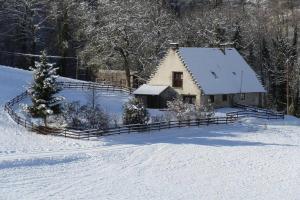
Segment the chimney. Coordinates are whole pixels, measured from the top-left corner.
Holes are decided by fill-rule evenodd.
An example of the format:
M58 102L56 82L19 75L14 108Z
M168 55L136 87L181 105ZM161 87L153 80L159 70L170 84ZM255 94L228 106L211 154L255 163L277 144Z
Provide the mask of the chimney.
M221 52L225 55L226 55L226 45L224 44L220 44L220 48L219 48Z
M174 50L180 49L179 48L179 43L173 42L171 44L170 42L170 47Z

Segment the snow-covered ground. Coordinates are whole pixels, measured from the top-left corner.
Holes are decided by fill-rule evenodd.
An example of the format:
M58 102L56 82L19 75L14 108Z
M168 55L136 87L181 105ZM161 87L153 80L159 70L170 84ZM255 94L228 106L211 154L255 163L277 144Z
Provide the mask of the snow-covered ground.
M3 110L4 103L22 91L25 84L31 80L30 73L23 71L0 66L0 199L92 199L133 200L144 199L165 200L231 199L300 199L300 120L289 116L284 120L273 121L259 120L252 118L243 119L238 123L231 125L212 126L196 128L183 128L143 134L127 134L102 138L91 141L82 141L49 136L38 135L16 125Z

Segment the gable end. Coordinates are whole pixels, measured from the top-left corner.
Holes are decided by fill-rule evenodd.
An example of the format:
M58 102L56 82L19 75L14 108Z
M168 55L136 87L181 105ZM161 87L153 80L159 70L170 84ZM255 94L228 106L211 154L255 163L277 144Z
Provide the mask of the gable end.
M183 58L178 50L175 51L183 65L186 69L192 78L193 82L197 85L200 91L203 91L200 85L196 79L195 78L193 74L186 63L185 63Z

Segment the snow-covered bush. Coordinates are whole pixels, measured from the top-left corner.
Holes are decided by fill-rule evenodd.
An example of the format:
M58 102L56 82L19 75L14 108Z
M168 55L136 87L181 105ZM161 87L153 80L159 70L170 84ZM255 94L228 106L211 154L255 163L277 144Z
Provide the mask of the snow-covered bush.
M89 106L88 106L85 105L80 108L80 110L83 115L84 120L85 118L85 124L86 124L88 128L102 129L103 130L107 129L109 126L109 115L103 111L103 109L98 105L97 104L94 108Z
M44 50L40 59L40 62L36 62L34 67L30 68L33 70L34 77L34 81L29 89L29 93L32 101L32 105L26 108L33 117L40 117L44 119L45 127L47 124L47 116L51 115L60 111L60 104L62 97L55 96L60 90L56 82L56 78L57 78L56 74L57 68L54 68L53 65L47 62L47 56Z
M213 117L215 114L214 107L210 100L208 100L208 102L206 106L203 106L206 117Z
M135 98L134 98L129 101L123 106L123 124L127 125L130 124L146 124L149 120L149 114L147 110L142 102Z
M194 112L194 107L192 104L188 104L183 102L182 98L177 98L172 101L168 101L167 104L168 109L171 115L172 116L178 120L180 121L184 120L188 120L191 119L192 115Z
M169 110L168 115L172 116L168 118L175 118L175 119L180 121L185 120L198 119L202 118L211 117L214 115L213 106L198 106L193 104L185 103L180 96L179 98L177 98L172 101L169 101L167 102L168 112Z
M65 121L67 125L67 126L75 128L83 127L84 125L81 120L82 120L82 118L80 110L80 104L77 100L76 102L69 103L65 103L63 107L63 113L62 113L64 117Z
M74 103L69 103L65 104L64 108L63 113L64 118L68 127L79 129L100 129L104 130L108 128L109 126L109 118L108 114L104 112L102 108L98 105L93 108L90 106L85 105L81 106L78 102L72 102Z

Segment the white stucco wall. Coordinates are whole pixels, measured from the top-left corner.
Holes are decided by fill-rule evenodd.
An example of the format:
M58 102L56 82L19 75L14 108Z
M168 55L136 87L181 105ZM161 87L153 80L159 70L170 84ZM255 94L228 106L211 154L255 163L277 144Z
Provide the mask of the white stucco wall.
M196 95L196 104L198 105L207 103L210 95L205 95L193 80L191 75L180 59L179 55L178 55L174 49L170 49L158 67L157 70L151 77L147 84L152 85L167 85L172 87L172 78L173 72L183 72L183 88L174 88L178 94L183 95ZM259 93L246 93L245 100L240 100L240 94L227 94L227 101L223 101L222 94L215 95L215 102L212 104L216 107L225 107L229 106L234 102L242 104L252 105L259 106Z
M170 49L167 54L165 58L162 61L156 71L148 82L147 84L152 85L167 85L172 87L172 80L173 72L183 72L183 87L181 88L174 88L178 94L183 95L195 95L196 97L196 103L200 105L201 95L201 91L197 85L195 83L191 75L181 61L180 58L176 52L172 49Z

